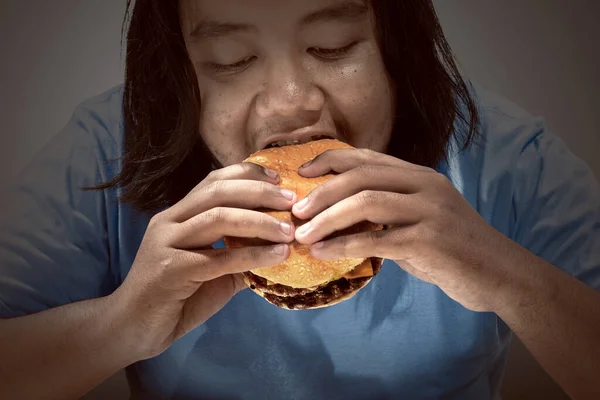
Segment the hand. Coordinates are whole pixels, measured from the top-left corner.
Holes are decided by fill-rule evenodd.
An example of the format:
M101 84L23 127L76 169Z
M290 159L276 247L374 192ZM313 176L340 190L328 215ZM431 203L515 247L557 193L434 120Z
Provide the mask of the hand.
M517 265L515 259L521 252L519 247L488 224L470 205L445 176L431 169L411 164L390 156L363 149L342 149L326 151L298 172L304 177L315 177L333 171L340 174L314 190L302 201L295 204L291 210L300 219L313 219L310 223L299 228L295 235L298 242L311 245L311 252L316 258L329 259L344 257L379 257L393 260L405 270L418 278L438 286L449 296L467 308L476 311L490 311L495 308L493 292L506 283L510 276L506 265ZM364 220L385 225L389 229L346 236L321 241L330 234Z
M247 162L214 171L184 198L172 207L154 216L150 222L130 272L124 282L114 294L116 301L129 316L139 343L142 358L154 356L165 350L175 340L207 320L224 306L237 292L246 287L239 273L256 268L279 264L289 256L289 249L286 243L290 243L294 236L293 227L284 227L280 221L263 213L251 210L262 207L280 210L289 210L295 198L285 196L281 189L276 186L279 178L273 171L274 177L268 176L262 167ZM237 249L213 249L211 245L226 235L234 235L240 237L256 237L281 244Z

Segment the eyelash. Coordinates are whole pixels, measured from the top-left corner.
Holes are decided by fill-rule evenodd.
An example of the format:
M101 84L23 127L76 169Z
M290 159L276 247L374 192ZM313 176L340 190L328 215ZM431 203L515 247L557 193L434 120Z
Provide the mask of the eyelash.
M359 43L357 42L353 42L343 47L331 49L317 48L310 48L309 51L320 59L327 61L334 61L349 54L352 49ZM226 64L210 63L209 66L213 71L218 73L237 72L243 71L257 57L253 56L232 64Z
M310 48L311 52L321 59L330 61L332 60L336 60L345 56L349 54L352 49L359 43L357 42L353 42L341 48L330 49L316 48Z
M218 73L221 72L237 72L243 70L257 57L253 56L232 64L226 64L210 63L209 65L211 69Z

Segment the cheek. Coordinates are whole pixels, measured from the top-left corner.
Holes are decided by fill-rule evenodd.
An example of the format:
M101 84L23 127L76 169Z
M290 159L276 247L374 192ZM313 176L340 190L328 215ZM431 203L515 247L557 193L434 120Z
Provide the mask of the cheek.
M390 83L382 65L373 61L373 63L343 68L332 86L330 91L332 104L343 120L353 145L360 147L366 147L379 152L384 152L390 137L392 129L393 104Z
M244 98L240 96L235 96L227 91L209 87L205 85L201 96L202 112L200 118L200 135L220 163L226 166L243 161L249 153L249 147L245 136L246 126L246 113L247 107L243 104Z

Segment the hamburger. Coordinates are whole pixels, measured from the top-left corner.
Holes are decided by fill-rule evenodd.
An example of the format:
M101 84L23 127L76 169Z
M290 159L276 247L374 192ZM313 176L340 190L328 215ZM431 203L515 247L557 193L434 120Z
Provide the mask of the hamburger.
M378 258L346 258L334 260L320 260L311 256L309 247L294 240L290 245L290 254L287 260L278 265L255 269L244 273L244 280L250 289L271 303L284 309L295 310L319 308L331 306L351 298L361 289L366 286L381 269L382 260ZM320 139L305 143L268 147L249 156L245 161L257 164L278 172L280 176L279 187L294 191L299 201L305 197L314 189L337 175L333 173L313 178L305 178L298 174L299 167L327 150L354 147L335 139ZM382 225L364 221L328 236L325 240L344 235L383 229ZM238 248L270 244L268 241L256 238L225 237L224 242L227 248ZM309 221L297 219L290 211L259 209L279 220L293 223L296 229Z

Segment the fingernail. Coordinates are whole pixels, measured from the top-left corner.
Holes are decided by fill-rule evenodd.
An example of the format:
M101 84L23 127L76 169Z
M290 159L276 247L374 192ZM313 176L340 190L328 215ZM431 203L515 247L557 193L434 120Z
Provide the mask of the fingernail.
M272 170L265 168L263 168L264 173L270 178L274 180L277 180L279 176L278 173Z
M312 165L313 160L311 160L307 162L300 166L302 167L299 168L305 168L309 166L311 163Z
M306 207L306 206L308 203L308 198L305 198L303 199L294 205L295 209L297 210L301 210Z
M292 191L286 189L282 189L281 192L282 196L288 200L291 201L295 200L296 194Z
M290 224L286 222L281 222L280 224L280 228L283 233L287 235L289 235L291 232L292 228L291 224Z
M273 253L280 255L284 254L286 249L287 245L283 244L281 244L273 247Z
M311 247L313 249L319 249L323 247L324 246L324 242L316 242L318 243L314 243Z
M305 235L309 231L311 227L310 222L307 223L301 226L297 229L296 234L301 235Z

